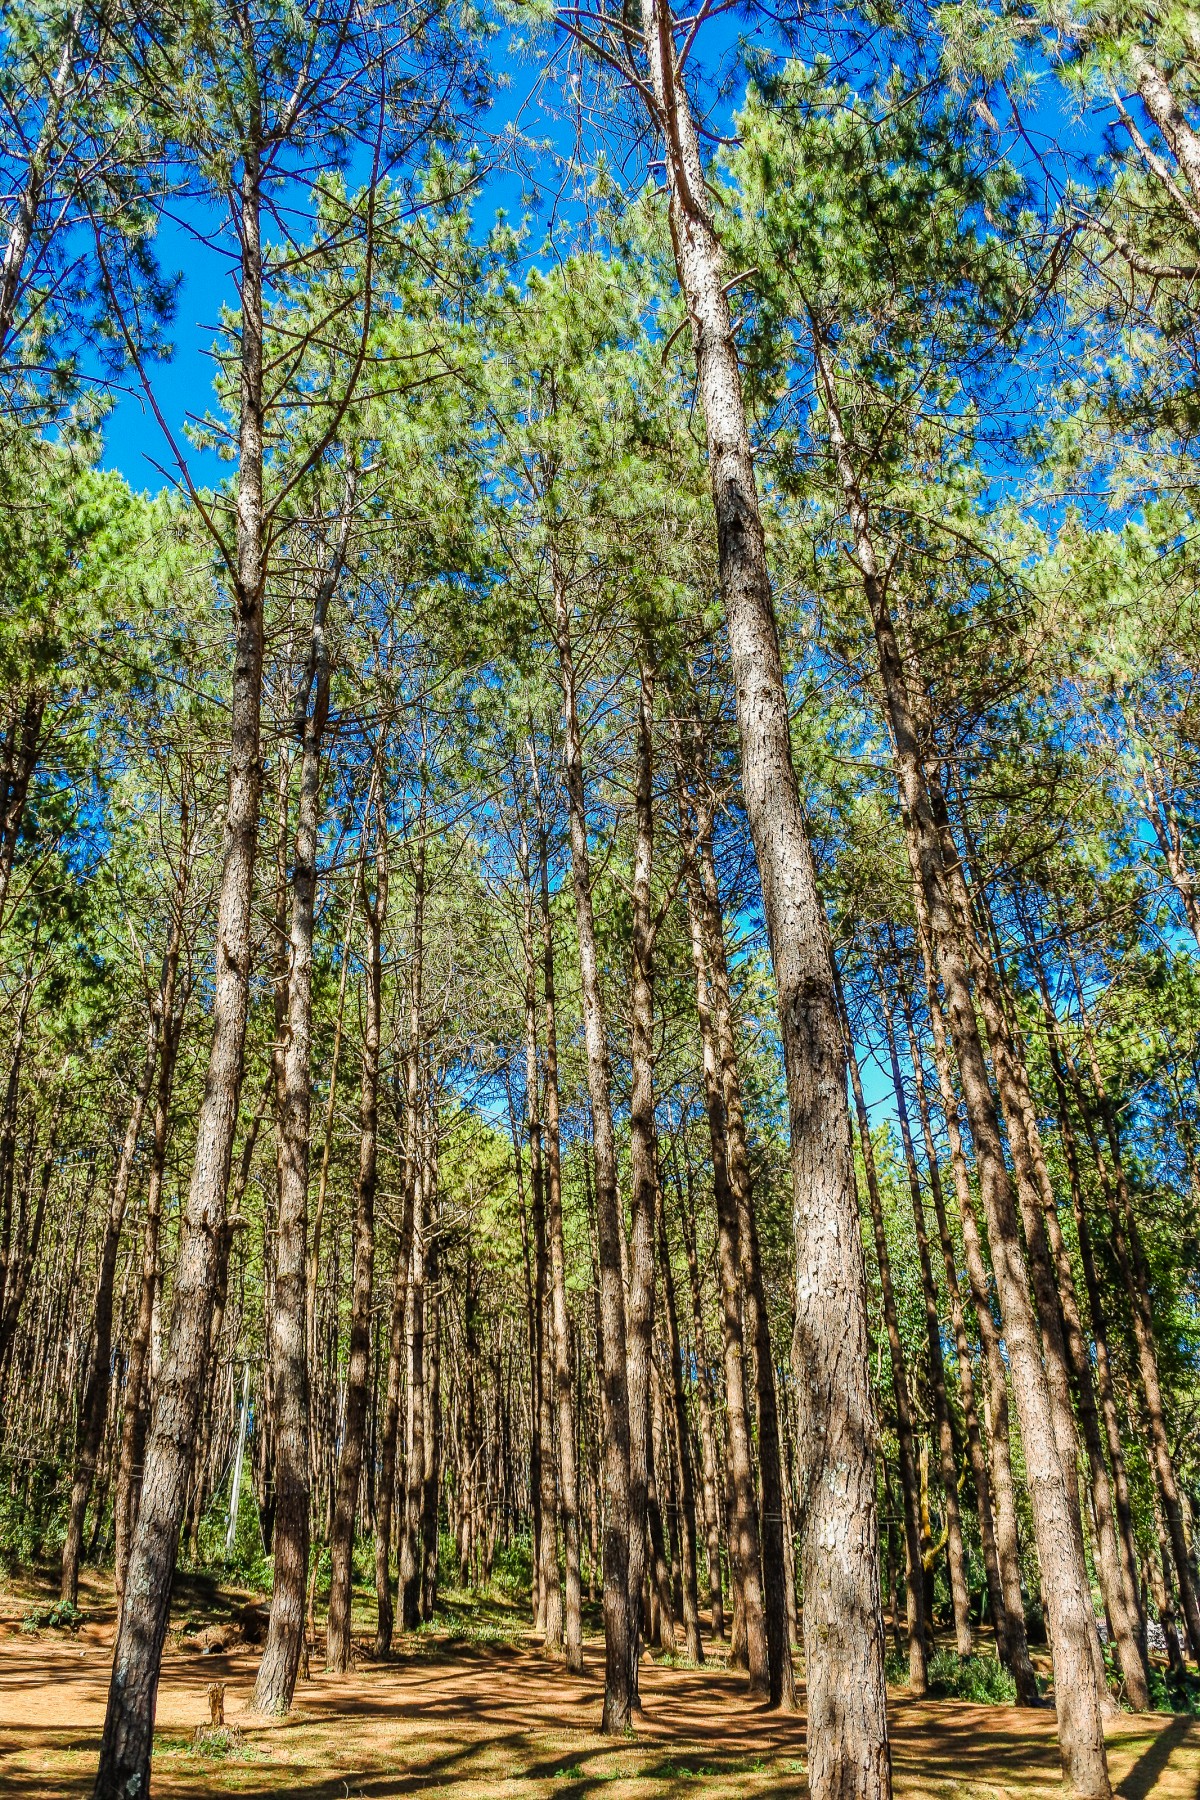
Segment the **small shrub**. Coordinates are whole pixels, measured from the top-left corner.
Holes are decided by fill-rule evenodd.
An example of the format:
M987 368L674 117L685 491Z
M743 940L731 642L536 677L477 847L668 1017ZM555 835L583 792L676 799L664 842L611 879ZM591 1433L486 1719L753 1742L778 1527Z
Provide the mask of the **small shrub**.
M930 1660L928 1674L930 1691L940 1697L954 1698L978 1704L1014 1704L1016 1700L1016 1686L1012 1676L996 1657L988 1655L974 1655L964 1658L949 1650L938 1650Z
M44 1628L76 1631L84 1618L82 1612L69 1602L58 1601L49 1606L35 1609L25 1615L22 1621L22 1630L31 1633Z
M1189 1670L1177 1675L1152 1665L1149 1682L1152 1708L1157 1711L1196 1717L1200 1717L1200 1678Z

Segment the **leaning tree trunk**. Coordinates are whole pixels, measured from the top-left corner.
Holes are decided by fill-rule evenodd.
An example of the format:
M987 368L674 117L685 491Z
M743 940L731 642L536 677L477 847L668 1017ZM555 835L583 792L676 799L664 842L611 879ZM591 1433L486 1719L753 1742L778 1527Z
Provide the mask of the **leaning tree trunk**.
M788 705L721 245L710 217L696 125L675 53L672 18L665 0L653 0L642 10L657 125L663 134L676 265L690 318L716 517L719 571L734 682L745 803L758 865L778 999L790 1121L797 1298L793 1356L799 1405L797 1441L803 1493L802 1548L810 1790L815 1800L878 1800L891 1792L877 1537L874 1416L870 1388L864 1264L855 1193L844 1057L834 996L828 935L793 764Z
M592 1116L604 1410L604 1456L605 1508L603 1542L605 1649L605 1690L601 1729L608 1735L621 1735L629 1728L635 1695L631 1685L628 1576L630 1555L629 1524L630 1438L625 1299L622 1272L616 1149L605 1014L595 933L582 748L567 592L557 561L552 565L555 630L563 695L565 770L579 956L587 1077Z
M111 1675L95 1800L123 1800L149 1792L151 1749L159 1669L207 1362L208 1320L219 1275L227 1186L242 1077L252 942L252 901L261 786L260 725L264 586L262 260L260 230L260 161L256 144L244 153L239 200L241 263L240 404L236 571L233 596L235 655L230 713L230 767L223 864L218 898L212 1042L199 1117L191 1181L181 1226L171 1330L152 1415L139 1509Z
M360 1159L355 1195L351 1314L344 1428L330 1546L331 1570L325 1666L332 1673L345 1673L351 1662L351 1594L354 1533L362 1465L370 1373L371 1315L375 1243L375 1205L378 1157L378 1106L382 981L382 937L387 911L388 863L381 802L377 799L375 896L362 895L369 939L360 1097ZM382 741L376 755L383 757Z
M1108 1800L1110 1792L1094 1649L1095 1624L1084 1570L1080 1563L1036 1318L1031 1303L1015 1203L980 1037L961 929L952 901L901 658L884 583L880 576L867 513L844 433L828 352L817 323L813 320L813 347L833 449L851 522L856 557L874 633L904 817L945 992L950 1030L963 1084L1017 1404L1055 1667L1055 1694L1064 1777L1079 1800Z

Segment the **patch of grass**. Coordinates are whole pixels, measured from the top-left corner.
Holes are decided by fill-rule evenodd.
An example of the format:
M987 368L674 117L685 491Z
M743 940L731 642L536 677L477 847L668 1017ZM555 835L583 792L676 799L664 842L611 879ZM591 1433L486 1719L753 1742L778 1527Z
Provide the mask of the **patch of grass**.
M555 1771L554 1780L578 1780L586 1778L586 1773L581 1765L576 1764L571 1766L562 1768Z
M212 1759L224 1759L241 1751L244 1737L236 1724L213 1727L199 1726L190 1746L195 1754Z

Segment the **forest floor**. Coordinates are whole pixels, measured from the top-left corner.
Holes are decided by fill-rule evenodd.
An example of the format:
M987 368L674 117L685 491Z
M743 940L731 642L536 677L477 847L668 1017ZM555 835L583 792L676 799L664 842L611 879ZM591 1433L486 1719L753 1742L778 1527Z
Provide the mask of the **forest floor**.
M602 1643L588 1640L586 1674L577 1680L546 1662L516 1605L448 1606L434 1630L423 1630L387 1665L364 1660L347 1679L315 1673L297 1689L297 1704L286 1721L263 1721L248 1711L259 1651L243 1639L256 1630L255 1595L194 1578L178 1585L159 1695L154 1764L155 1800L241 1795L253 1800L378 1800L403 1794L471 1800L770 1800L806 1794L804 1719L769 1715L745 1701L742 1677L714 1665L700 1669L647 1660L641 1673L645 1712L635 1737L614 1743L596 1735L602 1688ZM9 1800L58 1800L90 1794L105 1707L113 1630L110 1589L89 1580L81 1593L83 1621L72 1631L37 1623L56 1596L52 1581L23 1580L0 1585L0 1792ZM1053 1713L937 1700L914 1702L895 1691L890 1710L897 1794L907 1800L1039 1800L1060 1796ZM1122 1717L1108 1733L1113 1785L1124 1800L1200 1800L1200 1721L1150 1714ZM207 1686L223 1681L230 1742L221 1756L194 1747L196 1727L208 1721Z

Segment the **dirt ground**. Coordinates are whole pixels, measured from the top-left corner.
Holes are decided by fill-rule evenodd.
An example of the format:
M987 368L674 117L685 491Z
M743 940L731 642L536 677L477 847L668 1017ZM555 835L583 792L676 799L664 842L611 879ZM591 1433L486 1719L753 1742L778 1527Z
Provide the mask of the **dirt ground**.
M188 1611L182 1598L164 1662L156 1732L153 1792L158 1799L241 1794L255 1800L373 1800L402 1795L479 1800L762 1800L806 1794L804 1720L768 1715L745 1700L742 1678L723 1670L645 1664L641 1680L646 1712L634 1739L615 1743L598 1738L603 1645L588 1642L586 1675L577 1680L548 1664L532 1641L475 1642L443 1633L424 1633L387 1666L364 1661L348 1679L315 1674L298 1688L296 1708L285 1722L264 1722L248 1712L259 1651L246 1646L213 1653L212 1606L205 1608L210 1630L180 1632ZM7 1800L52 1800L90 1793L106 1699L113 1623L98 1594L77 1632L23 1629L31 1604L28 1591L0 1595L0 1793ZM1034 1800L1059 1794L1053 1714L943 1701L910 1702L897 1692L890 1710L898 1795L911 1800ZM1121 1718L1109 1733L1113 1786L1125 1800L1200 1800L1200 1722L1151 1715ZM208 1719L207 1687L225 1681L226 1718L236 1729L231 1752L215 1758L193 1747L195 1728ZM225 1593L220 1599L228 1616L248 1597Z

